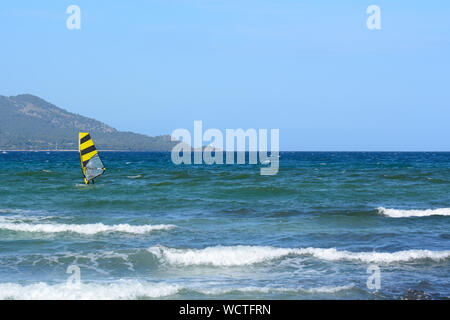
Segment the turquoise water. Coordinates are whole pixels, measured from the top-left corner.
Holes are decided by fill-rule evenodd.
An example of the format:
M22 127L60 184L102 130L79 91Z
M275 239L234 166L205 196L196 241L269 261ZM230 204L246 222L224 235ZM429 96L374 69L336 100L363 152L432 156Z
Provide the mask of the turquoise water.
M143 299L396 299L418 296L437 299L450 297L450 153L345 153L281 152L279 173L274 176L261 176L257 165L172 165L169 153L101 153L108 172L93 185L83 186L78 154L74 152L9 152L0 156L0 299L58 298ZM368 266L377 266L381 272L379 290L367 288ZM75 274L66 272L72 264L79 268L80 282L67 283Z

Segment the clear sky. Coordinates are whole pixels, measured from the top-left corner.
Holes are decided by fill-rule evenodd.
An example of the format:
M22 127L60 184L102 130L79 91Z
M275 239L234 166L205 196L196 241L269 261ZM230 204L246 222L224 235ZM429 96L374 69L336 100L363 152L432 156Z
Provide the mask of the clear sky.
M70 111L98 119L119 129L154 135L169 134L176 128L192 129L194 120L203 120L204 128L279 128L281 150L450 150L450 2L446 0L423 1L409 0L341 0L188 0L104 1L94 0L49 1L1 0L0 5L0 95L34 94ZM81 8L81 30L66 29L67 7L73 3ZM368 30L366 8L373 3L381 8L381 30Z

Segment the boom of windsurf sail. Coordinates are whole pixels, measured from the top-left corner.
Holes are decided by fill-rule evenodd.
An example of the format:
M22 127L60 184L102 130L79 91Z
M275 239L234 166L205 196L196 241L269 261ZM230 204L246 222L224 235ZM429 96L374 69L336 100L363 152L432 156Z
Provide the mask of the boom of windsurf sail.
M89 133L79 132L79 150L81 165L82 170L85 183L88 184L92 180L98 177L103 174L106 169L105 168L98 154L98 152L91 138Z

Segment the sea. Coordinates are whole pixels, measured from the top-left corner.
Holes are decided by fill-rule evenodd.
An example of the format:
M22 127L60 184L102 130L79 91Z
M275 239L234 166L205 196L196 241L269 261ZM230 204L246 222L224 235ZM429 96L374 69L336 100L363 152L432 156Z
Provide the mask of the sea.
M83 184L78 152L8 152L0 152L0 299L450 299L450 152L280 152L278 175L265 176L260 174L261 165L174 165L170 153L146 152L100 152L107 171L92 184Z

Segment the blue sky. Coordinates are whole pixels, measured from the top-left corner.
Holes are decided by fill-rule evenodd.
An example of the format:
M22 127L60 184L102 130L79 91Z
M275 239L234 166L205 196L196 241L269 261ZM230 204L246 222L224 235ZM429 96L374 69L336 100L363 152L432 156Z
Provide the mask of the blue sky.
M2 0L0 4L0 95L34 94L70 111L98 119L119 129L154 135L171 133L176 128L193 129L193 120L203 120L204 128L279 128L281 150L449 150L450 132L450 1L380 1L217 0L81 1L18 1ZM66 7L76 3L81 9L81 30L67 30L66 25ZM366 8L373 3L381 8L382 30L368 30Z

